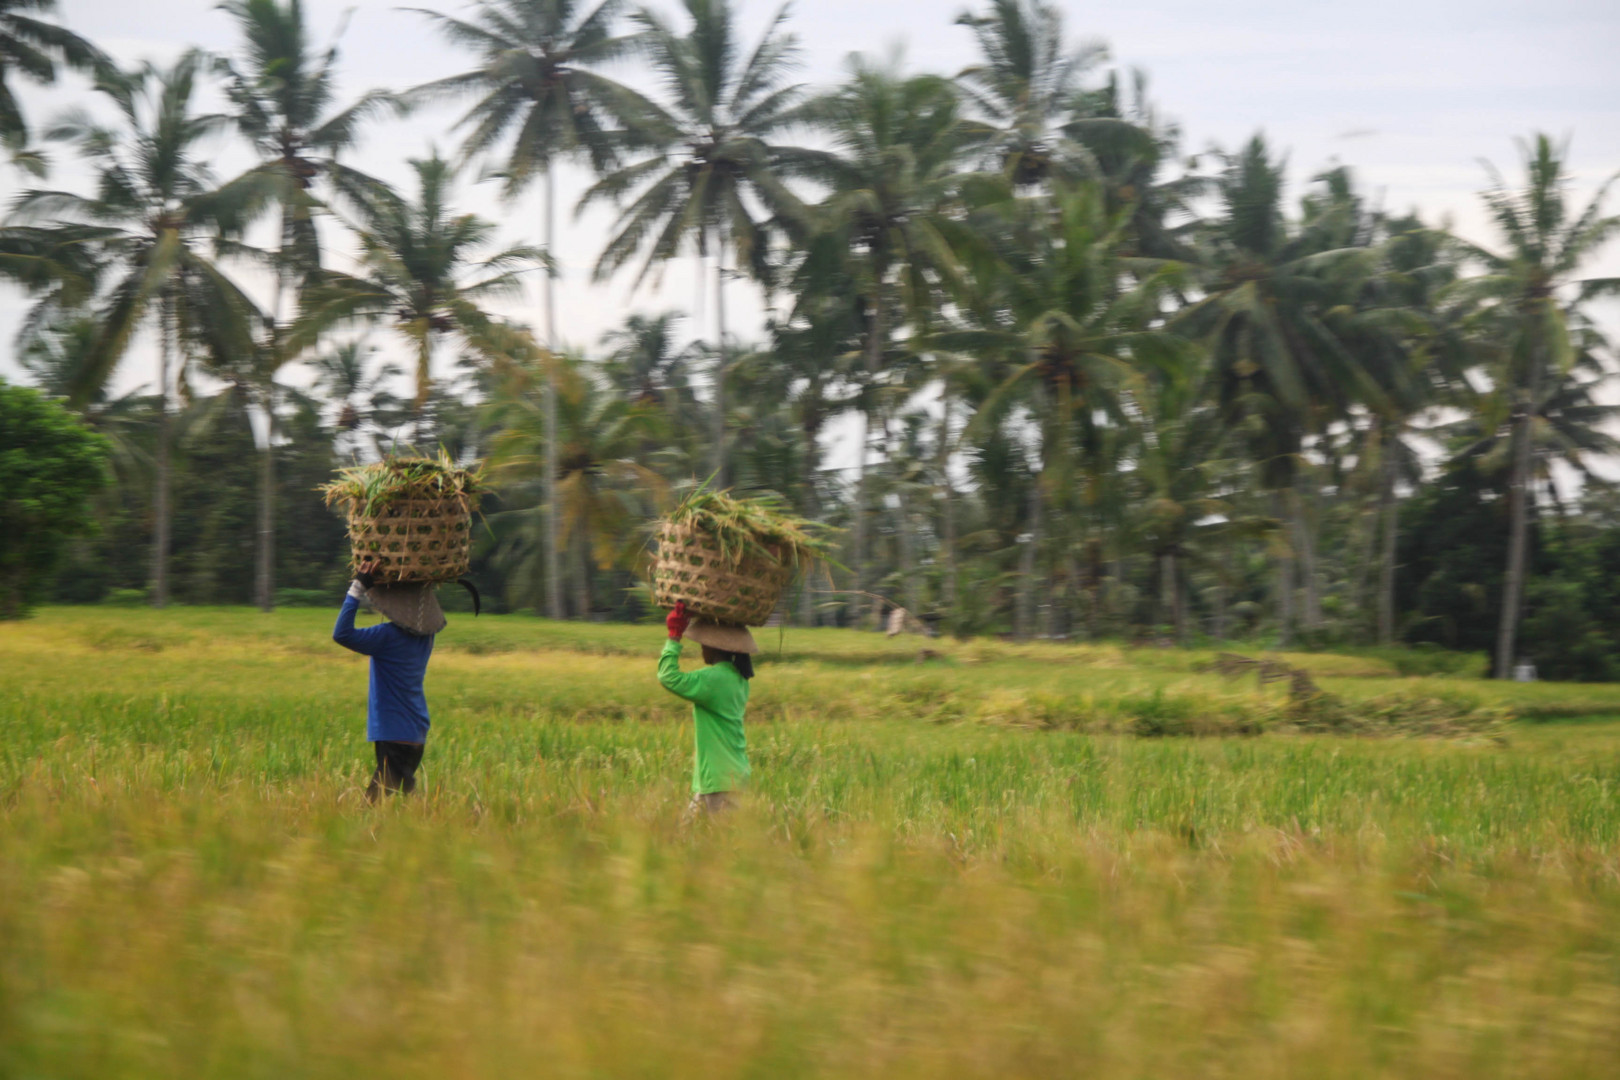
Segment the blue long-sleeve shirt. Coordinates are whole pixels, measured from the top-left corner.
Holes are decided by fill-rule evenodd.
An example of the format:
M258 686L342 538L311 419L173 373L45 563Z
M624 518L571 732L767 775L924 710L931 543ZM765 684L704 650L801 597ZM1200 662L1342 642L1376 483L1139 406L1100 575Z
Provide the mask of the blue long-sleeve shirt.
M358 629L354 625L359 603L354 596L346 596L333 632L333 640L344 647L371 658L368 707L368 741L425 742L430 723L423 685L427 665L433 649L434 635L415 635L390 622Z

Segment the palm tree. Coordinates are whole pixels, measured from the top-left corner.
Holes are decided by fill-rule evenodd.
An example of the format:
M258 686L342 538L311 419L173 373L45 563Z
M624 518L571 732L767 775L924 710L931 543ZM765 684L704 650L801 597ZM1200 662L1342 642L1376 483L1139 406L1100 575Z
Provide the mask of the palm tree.
M13 152L20 152L26 147L30 135L27 123L7 76L15 72L40 85L52 85L55 81L59 60L81 70L94 70L108 66L108 60L97 48L78 35L38 16L56 13L57 0L0 0L0 142Z
M415 412L419 422L432 387L434 350L440 340L449 337L476 351L491 352L497 325L480 305L486 300L519 292L522 273L548 263L543 252L520 245L481 257L494 235L494 225L471 214L454 214L447 203L454 174L452 167L437 155L411 161L419 190L414 202L388 191L372 192L359 205L359 221L355 226L360 246L360 270L354 275L324 269L310 278L300 324L289 342L289 348L308 347L327 328L347 322L389 319L415 355Z
M682 317L668 311L657 316L631 315L622 326L605 334L601 342L609 351L598 368L607 385L626 401L658 412L658 424L647 428L636 459L655 465L664 476L691 474L702 457L706 442L702 429L702 410L691 388L689 371L703 353L700 342L681 343L676 331Z
M48 174L44 154L27 146L31 133L7 76L17 72L38 85L52 85L56 79L58 58L80 69L99 69L110 65L105 56L78 35L29 13L47 14L57 11L56 0L0 0L0 143L12 166L38 179ZM0 228L0 276L15 282L39 298L23 334L44 328L75 310L94 290L97 267L90 242L96 238L94 229L82 229L74 236L61 227L43 228L9 225Z
M770 326L771 350L757 355L754 362L773 366L785 385L780 399L797 424L804 452L801 458L804 474L797 486L801 494L800 512L812 520L822 520L828 501L824 496L822 436L828 424L861 402L864 318L846 266L840 265L831 279L804 279L787 320ZM818 620L812 591L807 583L800 595L800 621L811 626Z
M1604 358L1613 348L1593 325L1577 319L1570 328L1575 354L1568 370L1549 373L1554 382L1542 387L1535 404L1535 419L1531 429L1531 462L1528 487L1544 489L1555 509L1563 505L1558 496L1555 465L1581 478L1582 483L1602 487L1609 483L1593 464L1620 451L1620 442L1606 430L1620 411L1620 407L1604 403L1601 392L1614 375ZM1432 429L1448 438L1453 447L1452 462L1469 463L1481 473L1498 477L1511 471L1518 444L1513 397L1493 388L1481 392L1460 391L1453 402L1467 411L1461 419Z
M373 367L367 362L375 350L366 348L361 340L349 340L317 356L310 363L316 374L316 386L326 400L338 404L339 410L335 420L339 443L347 436L349 453L356 457L362 445L362 431L398 411L400 404L388 387L404 374L403 369L390 361ZM375 427L371 429L372 451L377 451Z
M95 316L83 310L27 332L17 355L18 364L44 393L54 398L79 401L78 410L85 420L109 441L112 465L120 486L138 489L146 484L151 458L148 447L154 401L138 389L110 398L103 384L82 397L78 397L85 380L85 371L94 354L100 330Z
M982 55L981 62L964 69L956 78L977 117L976 124L992 161L1016 186L1039 185L1059 174L1075 174L1078 145L1065 138L1063 129L1082 98L1081 78L1107 57L1106 47L1094 42L1072 52L1066 44L1061 9L1037 0L991 0L985 14L961 14L956 23L972 30Z
M740 349L731 371L731 424L737 435L733 458L733 485L740 490L776 493L796 509L805 510L816 502L814 493L805 486L817 477L818 448L805 437L798 410L793 407L799 380L790 366L777 363L769 348Z
M1612 180L1602 185L1582 211L1572 216L1566 203L1566 147L1555 145L1547 135L1538 134L1532 143L1519 144L1527 178L1523 190L1511 191L1495 168L1488 166L1492 182L1483 197L1506 248L1500 253L1468 244L1467 253L1486 268L1485 275L1458 284L1458 297L1478 306L1469 318L1485 357L1492 385L1508 405L1513 444L1509 477L1509 549L1495 659L1495 676L1508 679L1516 657L1516 636L1521 616L1537 435L1549 394L1562 385L1580 353L1570 331L1580 302L1599 295L1620 293L1620 278L1579 280L1580 269L1620 230L1620 216L1604 215L1603 203Z
M253 302L222 270L209 248L238 235L264 205L264 191L249 181L216 186L206 164L202 144L225 127L228 118L217 114L196 115L190 110L205 57L191 50L165 72L148 64L130 73L103 69L96 88L111 99L122 121L118 128L105 128L83 113L74 112L55 125L51 136L72 142L96 172L96 195L90 198L59 191L26 192L17 209L25 219L54 219L68 236L83 236L90 229L103 256L119 274L98 317L101 331L83 369L75 401L86 401L104 386L136 333L153 315L159 337L157 468L152 559L152 601L159 607L167 603L170 532L169 400L186 359L205 347L214 355L249 356L257 347L253 334L262 317Z
M939 384L940 412L936 437L933 441L936 458L933 467L934 497L939 513L938 529L943 571L938 605L944 615L950 613L957 601L960 570L958 543L958 496L951 478L952 457L961 449L966 430L957 430L956 403L968 396L968 388L989 373L981 369L978 357L953 353L947 350L930 348L934 361L934 376Z
M974 143L960 119L957 94L949 81L935 76L905 76L896 56L881 64L856 54L849 59L846 83L807 105L803 116L826 132L833 146L828 150L798 150L783 155L784 170L822 185L831 193L815 211L818 228L800 272L803 278L844 279L861 301L863 371L854 537L857 593L865 591L868 501L866 460L873 420L888 397L882 387L897 320L906 322L920 341L944 300L960 287L963 270L957 250L967 240L956 214L962 156Z
M779 10L752 51L744 55L736 30L736 11L729 0L682 0L691 26L683 35L648 8L635 16L644 29L642 47L666 90L667 103L643 102L630 117L635 141L652 149L650 155L604 176L584 194L579 208L604 200L623 205L613 233L596 264L596 277L603 280L645 251L638 285L655 264L668 262L690 247L702 261L714 257L716 328L712 426L716 484L727 483L725 285L733 258L763 280L769 276L766 226L751 196L777 215L801 216L797 200L772 171L785 148L775 141L795 120L800 87L787 81L797 52L796 39L782 29L788 9Z
M20 286L36 299L22 326L22 337L79 313L95 293L105 266L96 245L107 234L100 226L84 224L71 227L61 221L42 225L0 224L0 277Z
M618 328L603 335L602 344L610 350L603 368L609 379L630 401L661 405L678 425L687 389L686 367L692 357L692 347L677 344L676 327L682 317L672 311L653 316L633 314Z
M1135 465L1129 476L1134 491L1129 530L1155 560L1160 574L1160 624L1168 621L1179 644L1188 642L1187 577L1190 563L1212 569L1219 581L1226 576L1218 553L1235 537L1256 535L1263 530L1260 522L1242 517L1223 489L1222 481L1231 471L1224 459L1231 432L1202 382L1207 376L1202 357L1190 356L1130 380L1125 390Z
M510 148L500 151L507 196L516 196L537 176L544 181L542 246L549 252L554 249L555 195L554 164L584 154L599 173L614 162L613 129L622 125L624 108L640 102L639 96L595 70L623 54L631 40L613 34L613 24L624 6L623 0L601 0L595 7L572 0L480 0L469 20L424 10L448 39L480 57L477 69L418 87L414 96L479 95L461 123L472 126L461 149L464 158L492 152L511 134ZM555 351L562 346L557 333L554 275L544 277L546 347ZM548 517L548 581L560 581L559 521ZM557 440L550 440L545 489L547 506L556 506ZM551 617L561 617L562 597L559 591L548 604ZM556 424L555 400L545 405L547 423Z
M1307 439L1344 413L1370 387L1363 365L1322 317L1342 299L1347 285L1372 272L1377 260L1364 229L1345 225L1357 216L1359 203L1342 192L1299 228L1293 228L1282 213L1283 163L1273 159L1263 137L1257 135L1237 154L1229 157L1216 185L1225 212L1209 226L1198 256L1203 298L1178 312L1176 322L1205 341L1216 370L1215 392L1231 422L1244 430L1262 484L1278 505L1278 516L1291 519L1305 587L1304 626L1314 630L1319 622L1313 535L1297 470ZM1293 627L1294 559L1278 559L1279 636L1285 644Z
M1111 72L1101 89L1084 93L1062 131L1090 172L1104 183L1110 213L1129 207L1132 219L1129 243L1130 254L1187 261L1193 255L1185 237L1197 227L1192 201L1210 187L1208 178L1192 171L1168 178L1162 175L1166 165L1174 160L1181 133L1175 125L1162 121L1147 96L1146 77L1140 72L1132 72L1129 94L1121 88L1119 76Z
M330 113L335 90L337 51L334 45L319 55L310 50L302 0L228 0L220 6L236 21L246 49L240 65L220 60L237 127L260 158L251 174L271 192L280 212L279 240L273 255L276 281L262 362L252 391L267 422L261 459L255 593L260 608L271 610L274 596L274 457L277 373L295 357L286 347L285 301L320 264L320 246L314 219L317 203L311 191L317 177L324 176L331 190L353 194L373 189L377 182L339 162L338 155L354 146L362 120L393 102L389 94L375 90L347 108Z
M647 435L661 426L656 406L607 391L584 362L548 353L503 366L486 413L496 431L489 459L492 476L502 483L503 498L519 499L543 471L546 447L553 430L544 425L537 389L549 382L558 387L561 477L559 491L564 540L572 556L568 576L575 583L574 617L587 618L594 604L592 583L597 571L628 564L646 541L639 524L656 515L665 500L664 482L658 473L635 459ZM520 594L533 597L535 576L529 568L538 540L534 510L512 510L491 515L498 538L496 557L512 574ZM561 370L548 374L540 368L554 365Z
M275 307L279 316L284 290L294 289L321 264L321 248L314 218L321 205L311 192L322 179L331 193L360 202L380 188L377 179L340 161L342 154L355 148L364 121L400 107L397 97L388 91L372 90L345 108L332 111L336 92L338 51L335 44L318 53L310 47L302 0L228 0L220 6L236 21L245 49L239 61L219 60L236 126L260 159L251 171L268 179L280 216L276 262L278 289Z
M1423 454L1413 437L1422 433L1422 420L1436 406L1454 401L1457 392L1467 393L1464 375L1470 355L1457 319L1437 302L1458 272L1453 245L1443 232L1426 228L1414 216L1380 222L1376 271L1358 283L1324 319L1348 350L1361 361L1366 379L1356 415L1349 417L1358 442L1355 471L1340 488L1343 495L1359 489L1371 492L1373 509L1364 532L1364 552L1350 587L1349 610L1359 612L1374 565L1378 570L1375 631L1379 644L1394 643L1396 558L1400 514L1399 483L1420 484L1424 470Z
M1020 635L1032 633L1036 570L1049 510L1062 510L1079 485L1079 468L1100 439L1101 417L1120 416L1118 391L1125 377L1144 369L1186 357L1187 342L1159 327L1161 304L1182 279L1183 268L1174 262L1125 258L1122 254L1130 224L1128 210L1108 215L1100 184L1087 182L1072 186L1060 184L1053 198L1009 202L1002 207L1003 225L996 230L994 258L976 275L989 295L979 316L983 329L958 336L961 343L1015 355L1018 362L974 423L991 423L1016 403L1026 403L1039 428L1038 475L1030 493L1030 540L1025 546L1018 628Z

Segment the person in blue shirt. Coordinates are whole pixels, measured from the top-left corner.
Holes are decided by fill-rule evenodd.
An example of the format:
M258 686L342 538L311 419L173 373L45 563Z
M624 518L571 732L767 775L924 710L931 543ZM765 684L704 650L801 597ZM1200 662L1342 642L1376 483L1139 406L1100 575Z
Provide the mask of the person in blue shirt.
M366 792L367 801L376 802L383 793L411 793L415 787L415 774L421 762L430 723L423 682L436 635L447 624L432 584L375 584L376 563L364 563L345 597L332 634L336 643L370 658L367 738L374 744L376 768ZM370 627L356 629L355 618L363 598L389 621Z

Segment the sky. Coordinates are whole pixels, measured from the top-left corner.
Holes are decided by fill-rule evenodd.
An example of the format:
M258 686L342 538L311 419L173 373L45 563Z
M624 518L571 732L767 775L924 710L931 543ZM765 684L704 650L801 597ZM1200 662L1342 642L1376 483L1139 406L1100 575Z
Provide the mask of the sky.
M1477 242L1493 240L1478 201L1489 159L1513 181L1518 175L1516 139L1540 130L1569 141L1575 196L1583 204L1599 182L1620 171L1620 3L1615 0L1365 0L1353 5L1306 0L1150 0L1097 4L1058 0L1071 39L1103 41L1118 69L1142 69L1159 116L1180 126L1183 153L1235 147L1258 131L1287 156L1294 200L1314 174L1335 162L1352 166L1372 199L1392 212L1413 209ZM974 0L796 0L788 20L802 47L800 78L812 87L836 81L849 53L903 50L908 69L953 74L975 60L972 35L953 22ZM690 337L712 336L713 300L701 298L693 259L672 264L657 282L635 290L628 274L601 285L590 282L590 271L612 219L604 208L577 218L559 213L559 329L566 343L590 349L631 311L682 310ZM470 59L440 41L426 18L391 0L304 0L317 43L327 43L340 26L344 101L376 86L400 89L467 69ZM209 0L60 0L61 21L124 61L170 61L190 44L226 54L235 48L232 21ZM351 162L401 186L409 184L408 158L457 148L456 109L446 106L374 126ZM459 205L497 222L506 243L539 242L539 193L508 203L472 172L459 190ZM34 125L90 98L84 82L70 73L51 89L15 84ZM763 298L745 282L726 293L731 334L743 343L757 337L764 318ZM0 376L17 375L10 344L26 303L21 294L0 285ZM155 360L149 341L134 347L117 377L123 390L153 379ZM774 0L740 0L746 41L751 45L778 7ZM50 186L83 189L86 171L59 147ZM213 162L221 178L251 164L245 150L222 141ZM588 181L582 170L559 171L559 206L571 206ZM538 322L538 280L523 299L504 305L508 314ZM1620 242L1593 267L1593 274L1620 275ZM458 14L468 8L461 0L416 0L414 6ZM380 327L368 339L385 353L404 355ZM0 173L0 194L7 202L25 180ZM613 74L634 84L643 80L633 63ZM1619 307L1601 313L1604 323L1620 331ZM654 0L652 6L672 11L672 0Z

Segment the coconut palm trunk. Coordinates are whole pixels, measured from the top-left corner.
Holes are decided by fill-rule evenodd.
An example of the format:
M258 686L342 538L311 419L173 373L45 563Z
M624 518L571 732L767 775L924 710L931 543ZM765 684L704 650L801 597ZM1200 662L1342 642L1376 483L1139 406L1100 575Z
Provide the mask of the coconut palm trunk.
M954 493L949 474L949 456L951 413L951 399L948 386L942 390L942 406L937 467L941 492L941 541L943 549L944 575L941 592L941 606L948 615L956 603L958 584L957 550Z
M416 320L411 332L417 352L417 391L413 402L412 419L413 442L420 443L424 436L428 419L425 411L431 392L431 366L433 351L433 332L429 318L421 317Z
M856 626L864 625L866 612L878 613L877 602L865 596L869 579L867 461L870 435L872 403L868 400L860 410L860 434L858 443L855 518L856 595L854 604ZM870 299L871 310L866 355L867 390L871 390L882 361L884 324L881 292L879 288Z
M1108 613L1112 618L1121 615L1124 609L1127 564L1124 554L1120 550L1116 539L1114 557L1109 561L1110 569L1106 595L1106 602Z
M1278 611L1278 647L1285 648L1292 644L1295 615L1294 611L1295 599L1294 560L1291 555L1285 554L1278 559L1275 588Z
M1042 631L1048 639L1057 639L1064 629L1065 605L1059 602L1059 596L1067 597L1067 588L1059 586L1064 576L1059 572L1056 557L1048 559L1045 574L1045 586L1042 594L1046 605L1044 624Z
M1276 561L1274 589L1278 624L1278 647L1285 647L1291 644L1294 619L1294 560L1288 546L1289 542L1285 537ZM1283 517L1279 496L1272 494L1273 516L1281 521Z
M1377 617L1377 640L1381 646L1394 644L1395 614L1395 585L1398 531L1399 505L1395 489L1396 468L1393 446L1386 454L1382 495L1384 505L1382 519L1383 530Z
M1085 624L1087 641L1096 641L1100 634L1105 572L1105 562L1100 540L1094 534L1088 541L1086 547L1086 601Z
M916 549L912 515L910 511L910 502L903 490L898 495L897 523L902 582L902 594L909 613L914 617L920 612L920 599L916 577Z
M804 506L806 517L813 521L819 521L821 513L817 488L820 421L818 412L804 413L803 433L806 449L803 468ZM799 621L802 626L815 626L818 622L813 583L806 572L799 580Z
M592 568L590 536L583 515L574 532L574 545L576 550L575 567L576 576L575 585L575 618L579 620L588 620L592 603L591 586Z
M812 589L812 583L802 578L800 583L798 620L800 625L806 627L812 627L816 625L815 618L814 595Z
M1172 552L1171 559L1173 610L1173 620L1177 644L1183 646L1188 645L1188 586L1186 574L1182 572L1179 558Z
M1360 512L1352 535L1361 548L1356 560L1356 569L1349 582L1346 609L1359 619L1366 608L1367 599L1371 594L1375 608L1379 601L1377 586L1369 595L1369 584L1375 568L1379 566L1382 553L1382 541L1387 504L1380 479L1378 491L1372 500L1372 509ZM1376 638L1376 615L1371 628ZM1353 535L1364 529L1365 537Z
M265 442L261 455L256 570L256 603L265 613L274 609L275 503L274 442L275 434L275 375L281 364L284 344L281 321L286 287L286 258L292 243L292 217L283 209L281 246L278 252L267 370L263 372L263 383L259 390L265 418Z
M151 602L154 607L165 608L169 598L168 570L171 526L170 496L171 472L169 397L170 371L174 367L175 331L175 313L172 292L166 288L160 306L160 345L158 397L156 482L154 496L154 533L152 545Z
M1016 614L1015 636L1020 640L1027 640L1034 634L1037 553L1042 540L1043 497L1041 488L1043 472L1034 476L1029 498L1030 534L1020 558L1020 580Z
M1159 595L1157 623L1161 629L1172 625L1174 621L1176 568L1174 552L1164 551L1159 554Z
M1085 618L1084 590L1082 586L1084 578L1079 555L1079 545L1069 542L1065 547L1064 563L1065 593L1065 624L1062 631L1070 637L1077 636Z
M854 504L854 544L853 561L855 569L855 595L851 605L852 621L855 629L864 626L868 601L865 591L868 578L866 505L867 501L867 469L866 460L869 440L870 420L867 410L863 408L859 412L859 432L857 440L856 485Z
M1534 413L1530 403L1533 399L1533 391L1521 401L1514 424L1514 445L1509 497L1510 531L1508 560L1504 582L1502 609L1495 659L1495 676L1499 679L1510 679L1516 656L1516 635L1521 614L1531 498L1530 486L1532 459L1532 427Z
M275 427L275 394L273 375L261 389L262 403L266 423L264 448L261 452L256 585L256 601L261 610L268 612L274 608L275 495L274 447Z
M816 491L816 459L818 440L817 430L807 426L805 434L807 449L805 456L804 475L805 503L806 516L813 521L820 520L819 500ZM817 621L813 588L813 584L807 573L800 578L799 617L802 626L815 626Z
M1317 566L1315 537L1305 495L1297 483L1291 493L1293 525L1302 595L1301 625L1306 631L1315 632L1321 627L1320 585Z
M557 348L555 281L551 268L547 266L544 276L546 374L544 396L545 452L543 491L545 503L545 563L547 614L554 619L562 619L564 614L558 497L559 453L557 377L555 359ZM549 159L545 164L543 179L543 242L548 253L554 252L555 205L554 176Z
M1028 640L1035 632L1035 599L1038 550L1042 542L1045 494L1043 487L1047 464L1047 456L1052 443L1051 434L1044 422L1041 431L1041 445L1037 459L1038 469L1032 478L1029 499L1030 537L1020 559L1020 580L1015 612L1015 636L1021 640ZM1034 391L1034 409L1037 416L1046 416L1046 401L1038 384Z
M714 407L712 437L713 441L715 484L720 490L728 487L726 439L727 424L726 375L727 361L726 342L725 277L725 243L722 237L717 243L715 292L716 296L716 363L714 383Z

